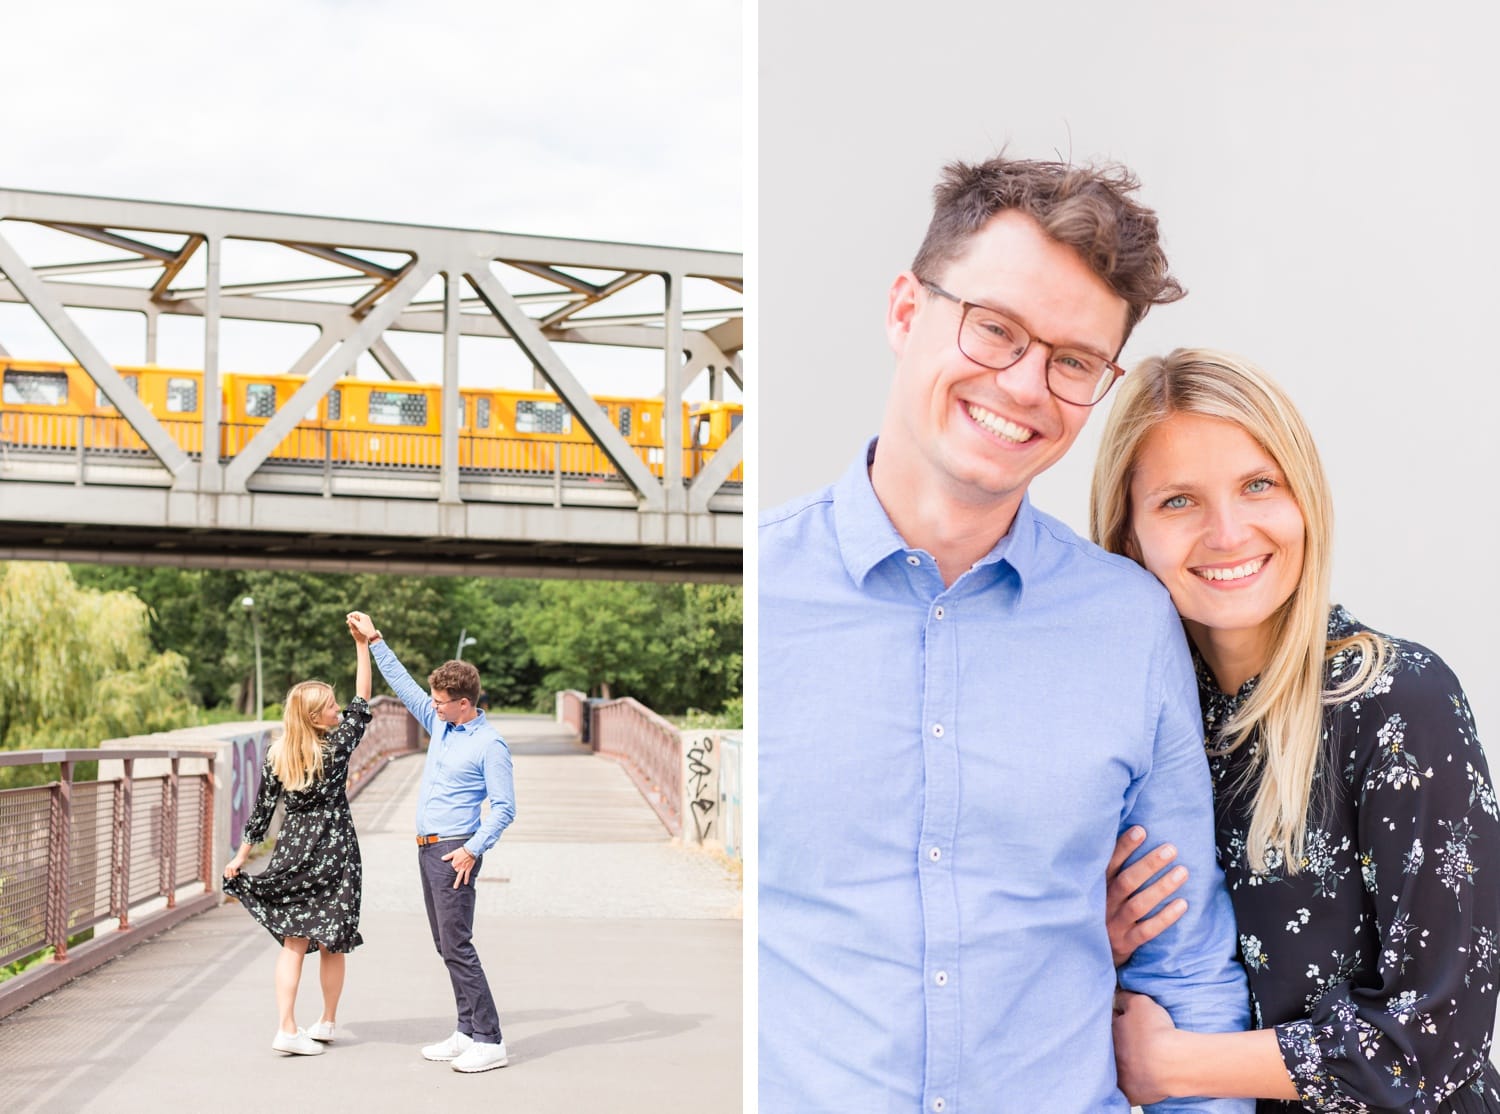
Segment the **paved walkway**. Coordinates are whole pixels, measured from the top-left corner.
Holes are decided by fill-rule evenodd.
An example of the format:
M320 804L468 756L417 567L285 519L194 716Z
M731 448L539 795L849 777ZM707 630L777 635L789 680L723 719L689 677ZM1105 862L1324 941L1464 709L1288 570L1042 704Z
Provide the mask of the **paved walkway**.
M572 1111L636 1114L683 1106L707 1114L741 1109L741 938L739 886L716 857L673 844L622 770L561 737L547 719L507 719L503 729L515 757L519 818L482 864L475 940L499 1003L511 1065L470 1077L421 1059L417 1047L452 1032L454 1021L449 983L425 922L410 833L422 758L399 759L378 776L353 805L365 866L364 945L351 955L339 1017L347 1036L321 1057L283 1057L268 1048L276 1023L271 978L277 944L233 903L190 920L0 1022L0 1111L21 1112L269 1112L295 1109L366 1114L481 1108L520 1114ZM297 1020L309 1026L320 1010L316 959L309 958L303 974Z

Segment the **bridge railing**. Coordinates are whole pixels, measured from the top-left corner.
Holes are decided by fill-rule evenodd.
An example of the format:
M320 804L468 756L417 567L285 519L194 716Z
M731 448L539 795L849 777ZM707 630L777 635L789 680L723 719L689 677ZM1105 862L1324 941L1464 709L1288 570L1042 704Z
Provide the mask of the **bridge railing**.
M570 728L584 743L589 741L588 729L589 725L588 700L585 694L576 690L567 690L556 693L556 719Z
M588 731L579 733L597 753L618 759L671 834L690 844L717 844L735 859L741 855L743 831L740 792L742 742L739 733L716 730L681 730L633 698L586 700L580 692L558 693L557 719L571 725L573 717L587 716Z
M347 795L351 800L394 758L421 750L426 742L419 723L407 711L402 703L394 697L382 695L371 700L371 721L351 760L347 785Z
M59 780L46 785L0 790L0 965L52 947L51 962L0 985L0 1017L127 946L127 938L141 936L214 904L213 823L215 809L214 752L206 750L124 750L112 755L124 761L122 777L94 782L74 782L75 764L100 758L98 749L0 753L0 767L58 763ZM88 945L93 960L70 965L68 938L111 919L118 922L103 947ZM165 759L165 773L137 777L136 761ZM149 901L164 901L164 908L132 923L132 912ZM183 759L207 759L207 769L201 774L181 774ZM201 881L202 893L179 904L178 890ZM64 976L53 977L62 966L72 967Z
M589 739L594 750L619 760L672 835L682 836L682 738L675 726L636 700L627 698L591 702Z
M335 468L436 471L441 465L441 436L432 433L404 432L398 429L323 429L298 427L291 430L271 453L267 462ZM518 477L599 480L620 479L617 468L594 442L466 433L459 436L459 468L466 473ZM122 416L51 414L0 409L0 448L76 458L81 468L87 459L153 458L144 441ZM263 429L264 422L225 422L220 425L220 460L227 463ZM192 456L202 455L202 424L196 420L169 419L161 422L174 442ZM713 447L689 446L683 450L683 475L696 476L718 451ZM664 454L659 446L633 445L632 449L654 475L662 475Z

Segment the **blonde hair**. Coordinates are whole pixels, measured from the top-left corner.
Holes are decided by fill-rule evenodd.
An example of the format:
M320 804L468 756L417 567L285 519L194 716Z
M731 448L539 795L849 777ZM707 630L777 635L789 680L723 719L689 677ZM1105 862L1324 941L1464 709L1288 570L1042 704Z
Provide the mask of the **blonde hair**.
M306 790L323 777L324 750L321 742L328 729L316 722L315 717L334 700L334 689L322 681L305 681L294 686L287 694L284 705L283 732L268 748L267 758L272 770L285 789L291 791Z
M1390 650L1384 639L1370 631L1332 641L1328 637L1333 516L1331 493L1310 431L1285 392L1259 368L1237 357L1206 349L1177 349L1165 357L1151 357L1125 377L1106 425L1093 476L1089 528L1094 541L1110 551L1139 559L1131 518L1130 487L1141 446L1150 431L1176 413L1187 413L1231 422L1252 437L1277 463L1303 516L1305 528L1303 567L1295 590L1273 618L1271 648L1254 691L1209 744L1213 753L1228 754L1256 734L1260 744L1242 787L1255 786L1246 850L1252 870L1265 872L1269 850L1280 851L1289 875L1301 870L1306 831L1322 755L1323 707L1363 690L1383 669ZM1359 652L1358 664L1350 676L1324 691L1326 661L1347 648ZM1333 787L1325 776L1319 794L1324 806Z

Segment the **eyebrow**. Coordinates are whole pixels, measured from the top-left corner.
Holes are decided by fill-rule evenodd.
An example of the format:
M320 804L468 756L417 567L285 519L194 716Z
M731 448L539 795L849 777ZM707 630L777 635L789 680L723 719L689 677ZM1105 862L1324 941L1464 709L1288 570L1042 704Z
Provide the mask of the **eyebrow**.
M973 306L1001 314L1014 320L1024 328L1033 341L1040 339L1034 329L1022 315L1007 307L991 302L978 302L967 299L959 299ZM1078 349L1114 363L1115 357L1106 354L1104 350L1077 340L1042 341L1053 348Z
M1169 491L1175 494L1194 493L1197 489L1197 485L1186 481L1173 480L1156 485L1142 493L1142 498L1149 499ZM1285 479L1284 471L1268 459L1266 464L1251 469L1236 477L1234 482L1239 485L1270 475L1280 478L1284 483Z

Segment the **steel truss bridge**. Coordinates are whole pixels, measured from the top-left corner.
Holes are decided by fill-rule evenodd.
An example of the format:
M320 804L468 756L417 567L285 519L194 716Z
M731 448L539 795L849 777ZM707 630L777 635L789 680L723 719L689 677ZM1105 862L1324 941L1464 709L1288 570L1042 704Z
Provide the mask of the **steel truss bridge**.
M744 388L742 258L733 253L0 189L0 302L29 306L147 447L133 460L36 453L0 444L0 558L214 567L277 567L307 570L737 581L740 577L743 495L730 476L743 459L743 423L702 468L684 475L683 391L705 374L712 398L722 398L727 379ZM283 371L306 381L232 456L186 452L101 352L100 315L77 310L136 314L144 325L144 363L156 363L159 322L174 315L202 319L202 417L192 444L221 445L220 360L225 320L314 327L317 338ZM416 379L389 339L398 332L441 337L441 425L437 467L398 470L289 467L271 455L304 416L367 353L391 380ZM471 381L460 362L460 338L486 338L515 346L533 368L535 386L558 394L615 468L609 480L477 474L460 466L459 391ZM636 453L593 400L585 387L559 354L559 343L660 352L665 416L660 476ZM0 317L0 355L32 356L6 348L6 317Z

